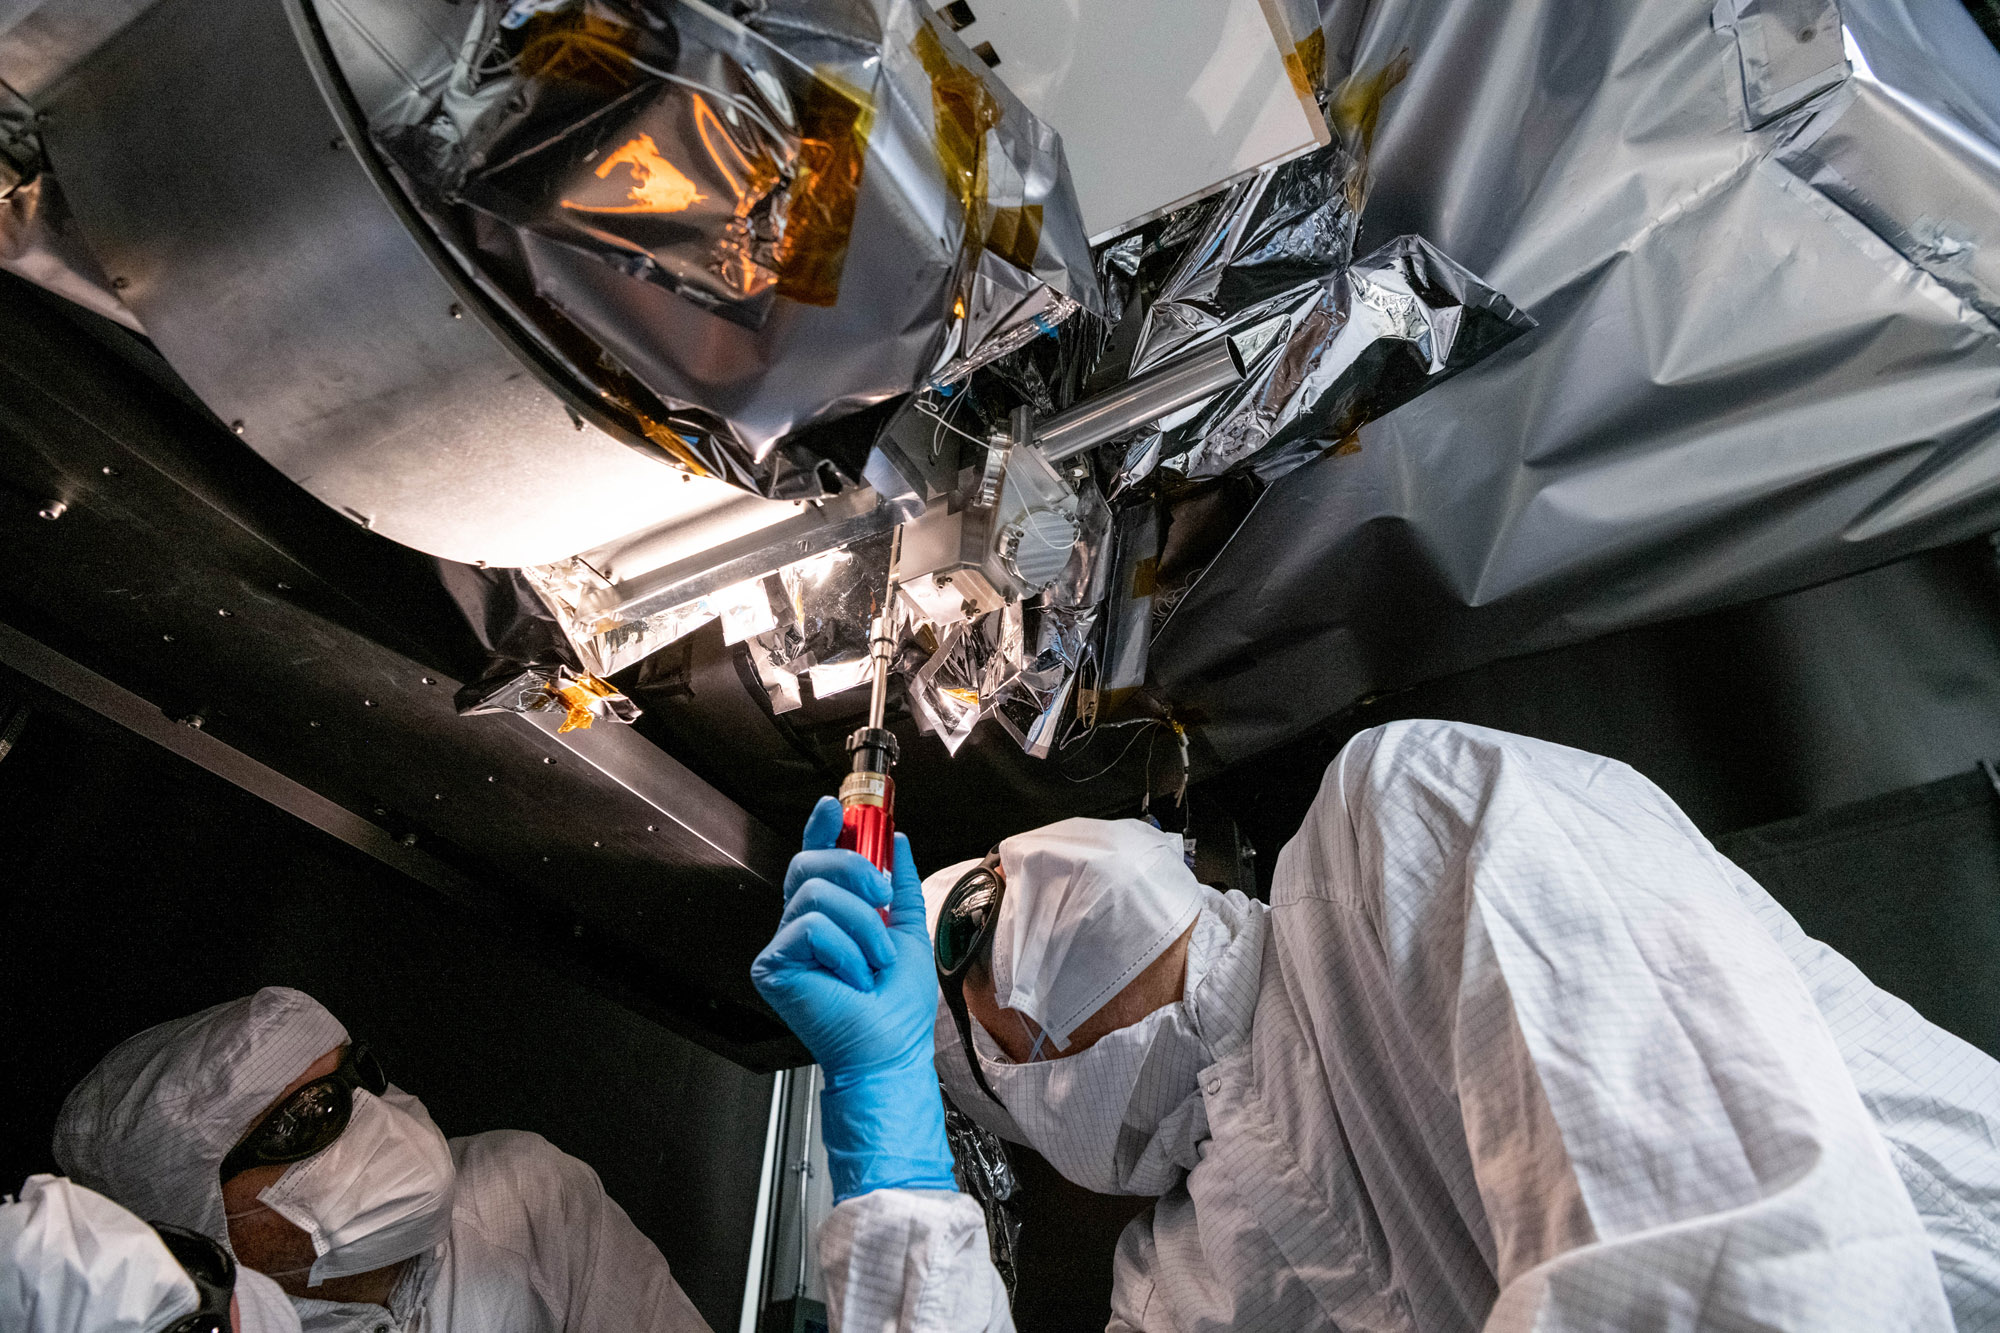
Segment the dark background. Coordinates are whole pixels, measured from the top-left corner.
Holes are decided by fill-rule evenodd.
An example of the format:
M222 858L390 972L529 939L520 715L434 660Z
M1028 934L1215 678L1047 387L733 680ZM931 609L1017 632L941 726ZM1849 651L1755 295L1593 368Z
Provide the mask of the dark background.
M557 972L386 866L164 750L85 715L39 706L0 768L0 1087L0 1192L11 1191L28 1172L54 1170L49 1133L64 1094L112 1045L142 1028L276 983L305 989L378 1050L393 1081L421 1098L449 1137L500 1128L532 1129L597 1169L611 1195L659 1245L691 1298L716 1330L737 1327L772 1083L700 1048Z

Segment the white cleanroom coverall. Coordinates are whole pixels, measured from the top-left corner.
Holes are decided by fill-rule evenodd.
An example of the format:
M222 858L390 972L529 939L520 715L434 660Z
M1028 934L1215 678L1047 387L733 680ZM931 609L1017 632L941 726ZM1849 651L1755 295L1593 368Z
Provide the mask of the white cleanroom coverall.
M149 1223L100 1194L60 1177L33 1175L24 1182L17 1199L0 1201L0 1328L9 1333L154 1333L169 1328L201 1307L198 1288ZM298 1333L300 1322L283 1292L271 1279L238 1267L232 1292L233 1322L238 1333Z
M1170 1114L1128 1084L1103 1085L1123 1127L1112 1171L1133 1174L1164 1154L1183 1171L1121 1239L1115 1262L1112 1330L1213 1330L1946 1329L2000 1327L2000 1065L1872 985L1709 845L1665 795L1626 766L1570 749L1471 727L1411 721L1363 733L1333 763L1303 827L1278 859L1270 909L1212 892L1203 922L1227 924L1228 943L1198 979L1198 928L1181 1023L1210 1048ZM843 1203L828 1231L843 1252L883 1254L883 1263L828 1269L840 1311L922 1306L895 1282L989 1283L983 1251L939 1245L958 1265L889 1265L889 1249L924 1249L927 1232L893 1190ZM1003 1114L976 1091L949 1016L939 1010L939 1071L962 1109L1057 1159L1061 1126L1030 1105ZM1005 1059L973 1026L990 1075ZM1229 995L1254 979L1249 1020Z
M498 1130L449 1141L455 1183L448 1234L410 1264L387 1306L294 1299L305 1333L685 1333L708 1328L673 1278L664 1258L604 1191L593 1170L531 1133ZM346 1030L320 1004L298 991L275 987L138 1034L114 1049L70 1095L58 1120L54 1153L73 1177L149 1217L196 1230L229 1244L219 1177L220 1162L281 1091L327 1051L348 1041Z

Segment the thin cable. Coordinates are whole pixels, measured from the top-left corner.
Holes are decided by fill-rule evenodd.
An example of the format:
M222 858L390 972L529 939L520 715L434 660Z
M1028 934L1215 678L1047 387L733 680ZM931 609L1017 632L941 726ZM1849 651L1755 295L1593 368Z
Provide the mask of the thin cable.
M1132 737L1114 760L1096 773L1080 778L1064 773L1064 777L1070 782L1080 784L1087 784L1110 773L1120 765L1136 745L1139 740L1153 733L1142 731ZM1138 725L1165 726L1160 720L1155 718L1136 719L1123 723L1111 724L1103 729L1108 730L1124 726Z
M651 65L628 55L627 58L632 67L650 76L708 94L757 122L772 139L780 143L789 143L796 135L782 130L745 98L710 85Z
M968 432L952 424L947 416L939 413L935 407L921 399L917 399L915 403L916 410L932 419L940 428L951 431L984 447L990 444L989 439Z

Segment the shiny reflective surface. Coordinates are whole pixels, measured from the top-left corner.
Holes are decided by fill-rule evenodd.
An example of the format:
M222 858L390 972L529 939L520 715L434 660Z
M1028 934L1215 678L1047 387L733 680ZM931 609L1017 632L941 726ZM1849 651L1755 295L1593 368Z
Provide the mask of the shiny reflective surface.
M1969 87L2000 88L2000 58L1966 18L1951 62L1928 61L1910 39L1918 6L1895 0L1848 0L1841 7L1883 92L1855 73L1756 130L1734 37L1713 27L1708 9L1626 1L1577 9L1555 4L1396 3L1326 7L1331 74L1370 70L1409 53L1410 76L1381 109L1363 241L1416 231L1510 296L1541 325L1481 365L1360 431L1357 450L1313 462L1277 484L1161 630L1150 654L1158 687L1207 721L1195 733L1209 760L1246 757L1337 712L1359 697L1489 660L1816 583L2000 525L2000 344L1984 262L2000 183ZM1963 105L1958 124L1897 109L1891 87L1917 106Z
M49 140L85 235L126 299L179 372L247 442L328 505L391 539L462 562L507 565L548 562L667 519L737 503L719 483L684 482L679 472L581 422L478 317L417 247L355 159L314 83L280 7L255 0L167 0L90 58L52 98ZM387 48L376 74L359 82L374 97L423 83L422 63ZM451 15L443 0L419 0L409 8Z

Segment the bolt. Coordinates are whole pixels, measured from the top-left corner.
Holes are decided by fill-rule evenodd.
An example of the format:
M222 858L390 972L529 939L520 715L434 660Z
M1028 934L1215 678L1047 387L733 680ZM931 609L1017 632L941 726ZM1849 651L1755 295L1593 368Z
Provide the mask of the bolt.
M205 718L198 714L192 714L186 720L187 725L195 729L201 729L205 727Z
M242 436L245 432L245 423L240 418L229 422L229 428L235 435Z
M54 521L63 516L67 511L67 503L56 499L38 511L39 517L45 520Z
M291 591L293 586L286 582L280 581L275 585L278 591Z
M128 289L130 285L129 278L122 276L112 277L111 284L114 290L121 291Z
M548 863L551 858L545 854L541 859L544 863Z
M420 678L422 684L427 685L433 685L437 683L432 677L425 675Z
M226 608L218 608L217 613L218 617L227 618L232 617L234 613Z
M375 707L376 703L371 699L364 698L363 702L364 707L371 708Z
M434 795L434 801L441 802L444 798L441 792Z
M170 634L164 634L161 636L163 642L171 643L175 641L175 637Z
M418 838L414 832L406 832L399 840L401 844L406 847L413 847L417 844Z
M545 756L542 761L546 765L553 765L557 761L552 757Z
M498 778L494 775L488 775L486 779L487 783L496 783Z
M657 832L657 825L653 824L650 824L645 827L648 832Z
M602 848L602 842L594 840L592 844L594 848Z
M451 319L456 320L462 320L464 315L463 307L459 303L453 302L448 308L448 314Z
M308 724L310 728L321 728L321 723L316 720L309 720Z
M105 466L100 469L102 474L107 477L116 477L120 475L119 469L111 466Z

